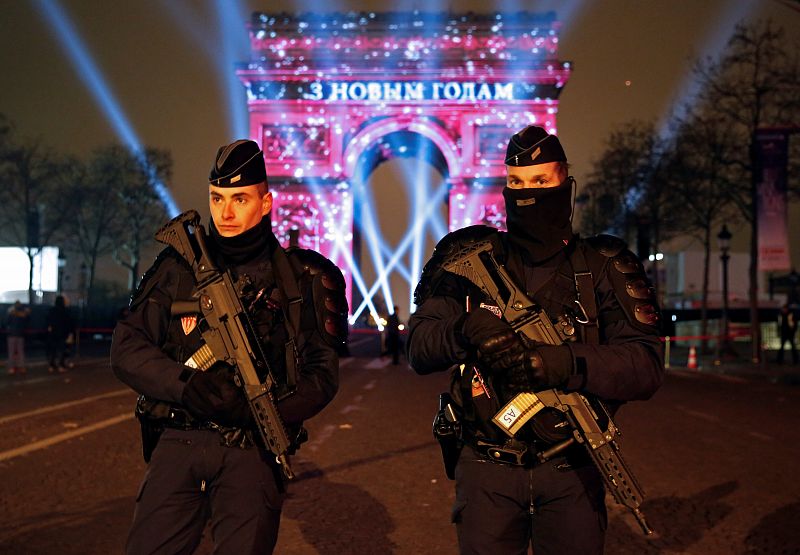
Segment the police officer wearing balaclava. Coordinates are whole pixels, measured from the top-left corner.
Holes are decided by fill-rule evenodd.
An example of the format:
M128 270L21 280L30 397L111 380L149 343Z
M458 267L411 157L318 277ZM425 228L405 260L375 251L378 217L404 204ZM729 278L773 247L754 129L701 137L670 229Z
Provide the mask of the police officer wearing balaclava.
M418 308L409 321L408 355L411 366L420 374L451 370L451 392L461 412L460 451L455 468L456 497L452 512L461 553L527 553L530 546L536 554L567 553L602 554L607 518L601 478L582 446L574 446L542 464L536 455L568 437L560 417L547 409L538 414L510 440L491 420L501 407L518 393L554 388L588 393L606 402L613 411L624 402L649 398L659 387L664 373L658 329L658 310L641 264L620 239L605 235L584 239L573 233L571 222L574 180L568 176L567 158L558 138L538 126L529 126L510 138L505 160L507 176L504 192L507 234L485 226L474 226L450 233L440 241L425 269L415 293ZM495 315L500 309L467 280L444 270L445 263L473 243L490 240L494 255L515 281L554 320L573 332L563 345L524 344L509 325ZM499 451L512 457L493 458Z
M141 395L137 407L148 469L140 488L126 550L129 554L192 553L199 543L208 520L216 553L260 554L274 551L286 485L274 457L263 444L241 388L235 384L232 368L221 360L203 372L202 314L171 315L172 302L196 298L196 283L190 267L172 248L166 248L145 275L130 304L130 314L118 323L113 336L111 363L115 375ZM347 305L342 274L330 261L312 250L281 248L269 224L272 204L262 152L254 141L240 140L219 148L210 174L208 187L211 217L207 245L217 266L230 271L276 382L277 408L297 448L306 436L301 424L329 403L338 389L338 350L346 335Z

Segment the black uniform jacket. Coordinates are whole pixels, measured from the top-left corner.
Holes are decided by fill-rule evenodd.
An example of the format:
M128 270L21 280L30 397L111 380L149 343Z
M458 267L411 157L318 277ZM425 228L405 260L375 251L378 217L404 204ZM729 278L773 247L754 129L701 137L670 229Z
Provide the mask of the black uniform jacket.
M132 300L130 314L118 323L114 332L111 350L111 366L116 376L136 391L150 399L166 401L180 406L185 384L186 366L182 363L202 345L202 339L196 327L187 334L182 326L181 317L169 315L173 300L186 300L195 283L190 267L176 254L167 248L160 256L140 286L141 293ZM334 347L322 337L317 322L310 281L299 277L303 299L300 330L297 339L299 361L295 393L278 402L279 411L287 425L298 424L320 412L334 396L338 387L338 356ZM257 313L253 318L272 370L285 373L284 342L287 336L283 324L268 337L262 331L265 326L258 326L261 319ZM267 256L261 259L232 269L234 277L245 273L255 279L258 286L274 287L271 264ZM281 310L275 310L273 315L266 314L266 319L275 318L282 322ZM275 379L280 383L283 376L278 375Z
M587 263L592 272L600 324L600 344L570 342L564 347L546 347L541 350L547 364L569 364L575 373L567 385L566 390L581 389L603 400L620 402L649 398L661 384L664 372L662 348L657 326L641 324L633 317L628 294L625 289L626 277L620 274L609 252L601 253L584 242ZM467 361L468 354L457 340L454 327L465 310L465 297L468 293L458 278L448 278L446 296L435 290L417 309L409 321L408 355L411 366L420 374L446 370L453 365ZM555 274L571 268L564 251L538 265L531 262L520 248L508 241L506 233L500 233L506 251L508 263L504 264L514 280L536 301L545 308L552 320L556 319L558 306L568 306L574 301L574 292L565 291L563 300L545 293ZM625 254L628 260L635 256L627 250L616 248ZM621 302L630 305L622 308Z

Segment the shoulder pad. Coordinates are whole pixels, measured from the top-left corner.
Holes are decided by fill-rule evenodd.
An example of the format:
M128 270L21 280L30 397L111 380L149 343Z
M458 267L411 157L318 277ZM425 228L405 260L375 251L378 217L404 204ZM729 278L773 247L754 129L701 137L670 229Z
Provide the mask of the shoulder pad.
M598 235L586 238L585 241L595 250L607 257L613 257L615 256L628 247L625 241L618 237L606 234Z
M444 236L436 245L435 251L444 250L448 250L454 246L458 248L483 240L500 233L496 228L483 225L473 225L453 231Z
M318 328L324 339L333 346L339 346L347 340L348 330L348 307L346 295L346 284L340 269L324 256L313 250L293 247L285 250L297 277L302 281L304 275L311 277L311 286Z
M164 266L166 261L171 260L174 265L182 265L188 269L188 264L183 257L180 256L176 250L171 247L166 247L157 256L154 262L141 278L136 289L132 294L130 300L129 307L132 311L141 301L145 299L158 282L155 278L156 275L168 269L168 265Z
M501 249L500 232L496 228L482 225L476 225L460 229L447 234L437 244L430 258L423 268L420 280L414 292L414 303L419 306L425 300L432 295L442 277L446 273L442 268L444 261L467 246L485 240L492 240L495 245L496 249Z
M607 261L607 274L623 312L631 324L644 331L651 333L659 326L660 314L655 295L655 290L648 278L641 262L635 254L626 248L624 241L613 236L605 235L592 238L586 242L595 250L605 256Z
M299 268L300 272L309 272L313 275L323 272L327 269L332 268L339 272L339 269L330 260L316 251L309 249L305 249L297 247L290 247L284 250L292 265L296 272Z

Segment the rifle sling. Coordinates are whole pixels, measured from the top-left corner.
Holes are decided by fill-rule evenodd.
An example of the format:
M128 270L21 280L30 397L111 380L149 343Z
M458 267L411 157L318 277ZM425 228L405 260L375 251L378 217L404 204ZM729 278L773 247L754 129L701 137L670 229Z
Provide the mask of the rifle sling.
M287 384L290 390L295 390L297 378L297 343L296 338L299 332L301 315L302 299L297 282L285 252L282 247L276 245L272 258L278 285L288 300L287 304L283 306L284 317L287 325L286 327L289 339L285 347L286 369Z
M580 244L576 244L570 255L570 262L574 272L577 297L587 317L588 322L582 324L584 338L584 342L588 344L599 344L598 311L595 294L592 274L588 267L585 256Z

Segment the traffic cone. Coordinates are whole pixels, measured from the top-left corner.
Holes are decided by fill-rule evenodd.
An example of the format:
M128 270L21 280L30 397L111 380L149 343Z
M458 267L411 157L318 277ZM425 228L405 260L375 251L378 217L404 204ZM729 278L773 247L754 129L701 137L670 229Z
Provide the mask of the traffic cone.
M687 365L687 368L690 369L696 370L698 367L696 348L692 345L689 350Z

